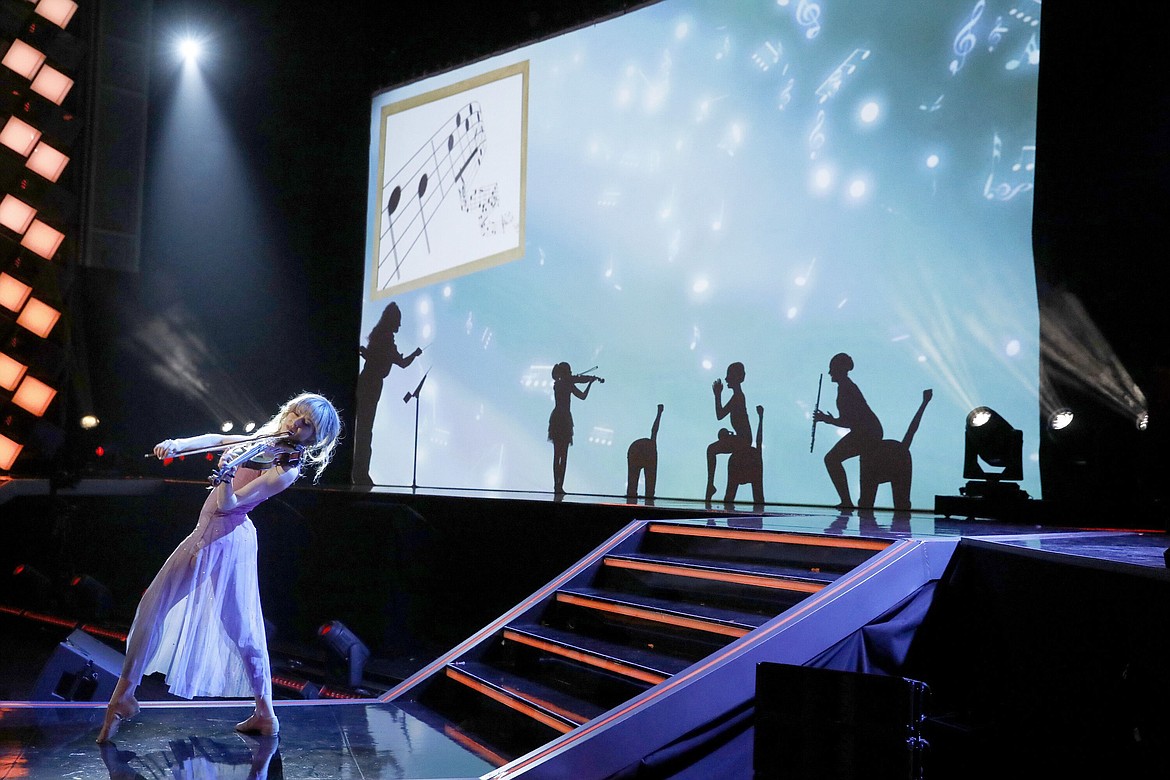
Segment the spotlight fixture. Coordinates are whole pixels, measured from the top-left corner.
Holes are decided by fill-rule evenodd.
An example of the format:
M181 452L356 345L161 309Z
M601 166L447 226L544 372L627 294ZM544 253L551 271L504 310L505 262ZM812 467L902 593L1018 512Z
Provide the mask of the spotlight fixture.
M183 38L178 42L177 49L180 56L185 62L192 63L196 62L202 54L203 49L202 42L196 38L189 36Z
M1149 411L1143 410L1136 416L1135 423L1139 431L1147 431L1149 424Z
M370 655L368 648L346 627L340 621L334 620L321 626L318 630L318 636L325 646L328 654L326 661L326 677L331 683L345 685L352 689L360 687L364 672L364 667Z
M45 609L51 601L52 583L48 577L29 564L19 562L13 569L11 578L7 588L9 598L13 604L26 608Z
M964 479L981 481L1022 480L1022 462L1023 432L1013 427L995 411L987 407L979 407L968 414L965 440Z
M972 410L966 417L964 465L963 475L967 482L959 490L960 496L935 496L935 512L941 515L994 518L1016 516L1027 504L1028 494L1015 482L1023 479L1023 432L1013 427L1001 416L989 407L981 406Z
M1048 424L1052 431L1060 431L1066 429L1074 422L1075 414L1071 409L1063 408L1052 413L1049 418Z
M68 582L67 603L71 610L76 616L89 620L103 620L112 612L114 603L111 591L102 583L95 578L87 574L72 576Z
M81 417L79 422L80 427L85 430L92 430L98 427L101 421L94 415L88 414Z
M229 433L234 427L234 423L230 421L224 421L221 425L221 431L224 433Z

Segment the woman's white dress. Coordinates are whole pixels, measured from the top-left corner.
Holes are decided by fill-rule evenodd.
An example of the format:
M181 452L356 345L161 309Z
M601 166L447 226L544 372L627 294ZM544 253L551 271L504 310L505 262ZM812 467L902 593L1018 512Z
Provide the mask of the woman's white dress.
M243 502L229 512L218 511L213 490L204 503L195 529L167 559L140 601L127 641L123 674L136 686L144 674L163 672L171 693L181 697L246 697L271 695L271 674L258 586L256 529L247 514L263 499ZM261 474L258 470L240 467L232 481L237 491Z

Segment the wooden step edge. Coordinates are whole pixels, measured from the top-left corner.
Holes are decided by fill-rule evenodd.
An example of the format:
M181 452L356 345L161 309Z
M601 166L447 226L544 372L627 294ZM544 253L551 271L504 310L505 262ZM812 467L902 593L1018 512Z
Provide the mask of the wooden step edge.
M472 689L487 697L545 725L562 734L570 731L588 720L588 719L554 706L547 702L534 702L529 700L527 696L516 691L494 685L473 675L451 666L446 666L446 673L449 678Z
M458 744L493 766L497 768L507 764L510 760L457 727L449 723L443 725L443 733Z
M827 536L780 531L757 531L701 526L676 525L657 523L651 523L646 529L648 533L658 533L732 540L794 544L807 546L826 547L872 551L880 551L886 549L894 541L849 537Z
M629 678L656 685L668 679L669 675L609 658L523 633L512 629L505 629L502 636L507 640L512 641Z
M817 593L826 586L821 583L806 582L777 576L728 571L685 564L643 561L617 557L606 557L603 561L604 566L698 579L811 594Z
M661 623L734 638L742 637L754 629L717 622L700 618L676 614L653 609L624 604L568 593L558 592L555 599L560 603L622 615L652 622Z

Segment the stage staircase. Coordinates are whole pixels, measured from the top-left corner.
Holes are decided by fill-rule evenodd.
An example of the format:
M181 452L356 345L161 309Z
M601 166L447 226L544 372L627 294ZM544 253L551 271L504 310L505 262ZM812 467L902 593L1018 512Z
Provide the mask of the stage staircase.
M691 729L752 698L755 664L762 660L801 664L875 618L939 574L954 545L929 555L921 541L810 534L696 523L636 521L537 593L384 696L500 768L490 777L604 777Z

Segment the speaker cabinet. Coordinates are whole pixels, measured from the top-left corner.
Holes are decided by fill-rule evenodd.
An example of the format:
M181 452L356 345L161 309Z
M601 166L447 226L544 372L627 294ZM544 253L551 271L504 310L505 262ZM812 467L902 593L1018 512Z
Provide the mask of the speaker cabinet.
M108 699L112 693L121 671L124 656L80 630L75 630L56 648L41 672L31 695L31 701L102 701Z

